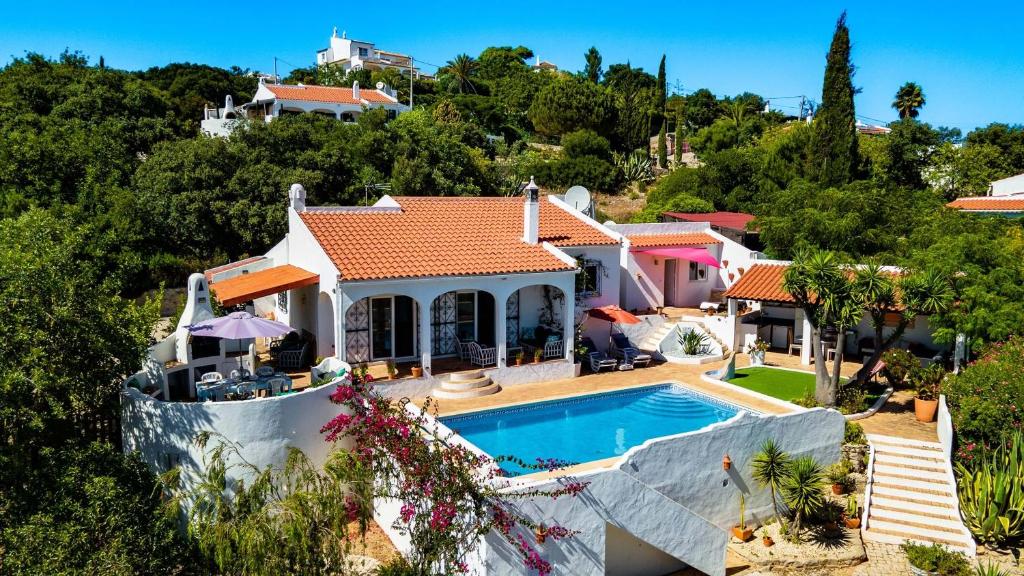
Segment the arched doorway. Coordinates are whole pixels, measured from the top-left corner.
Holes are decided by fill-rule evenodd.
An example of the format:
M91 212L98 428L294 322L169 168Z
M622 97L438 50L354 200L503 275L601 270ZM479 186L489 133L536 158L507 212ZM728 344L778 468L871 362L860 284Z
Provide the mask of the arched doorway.
M496 302L494 296L488 292L480 290L461 290L443 293L431 303L432 353L435 357L458 354L458 342L476 342L485 347L496 346Z

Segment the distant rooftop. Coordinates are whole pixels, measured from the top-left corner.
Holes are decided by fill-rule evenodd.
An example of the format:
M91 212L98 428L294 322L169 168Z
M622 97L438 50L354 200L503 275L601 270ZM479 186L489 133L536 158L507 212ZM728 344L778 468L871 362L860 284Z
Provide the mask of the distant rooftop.
M707 222L713 226L724 228L728 228L745 231L748 223L755 219L754 215L738 212L719 211L708 213L694 213L664 212L663 215L679 220L694 222Z

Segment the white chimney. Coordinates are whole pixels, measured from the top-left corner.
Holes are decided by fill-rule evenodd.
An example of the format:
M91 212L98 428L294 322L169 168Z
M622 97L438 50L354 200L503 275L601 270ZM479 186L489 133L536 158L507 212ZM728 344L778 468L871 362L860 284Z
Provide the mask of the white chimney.
M297 212L304 212L306 208L306 192L304 188L301 184L295 183L290 188L289 193L290 207Z
M532 244L537 244L539 239L539 190L532 175L531 180L524 190L525 197L523 218L524 228L523 241Z
M360 98L360 89L358 81L354 81L352 86L353 98L357 100L361 99Z
M200 273L194 273L189 276L187 284L187 294L185 305L175 330L175 354L178 361L185 363L189 361L189 333L188 326L212 319L214 316L210 302L210 296L208 284L204 275Z

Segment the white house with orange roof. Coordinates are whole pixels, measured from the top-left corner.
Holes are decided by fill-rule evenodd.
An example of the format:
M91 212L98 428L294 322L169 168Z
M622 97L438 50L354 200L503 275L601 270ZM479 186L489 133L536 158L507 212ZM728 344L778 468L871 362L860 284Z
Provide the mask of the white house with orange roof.
M371 207L307 207L304 188L296 184L290 192L288 235L264 256L208 271L212 289L226 306L253 300L255 311L285 322L315 341L317 356L335 356L350 363L383 361L418 362L429 379L435 359L459 357L499 371L510 365L519 351L530 355L538 348L544 360L553 361L539 380L573 376L573 345L579 309L620 303L619 261L621 245L618 235L551 196L540 197L536 185L527 187L524 197L469 198L465 197L384 197ZM316 279L299 287L289 287L295 273ZM607 325L594 321L583 329L607 331ZM480 351L466 349L473 342Z
M289 114L312 113L352 123L367 109L380 108L387 110L390 119L410 108L397 100L394 90L381 83L374 88L362 87L356 82L350 87L331 87L327 86L270 84L261 79L252 101L240 106L234 106L230 96L225 97L225 108L206 108L200 129L208 135L225 137L234 129L240 119L245 118L269 122L278 117Z
M404 75L413 74L417 78L421 77L421 71L414 66L412 56L392 51L378 49L373 42L350 39L344 30L339 38L336 26L331 36L328 47L316 52L316 61L318 66L332 65L338 66L345 72L364 69L373 70L395 69Z

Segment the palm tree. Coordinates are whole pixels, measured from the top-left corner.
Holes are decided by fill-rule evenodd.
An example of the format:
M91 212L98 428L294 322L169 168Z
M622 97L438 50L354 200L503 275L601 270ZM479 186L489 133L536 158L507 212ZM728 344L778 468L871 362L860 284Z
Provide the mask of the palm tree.
M464 93L469 90L476 92L472 80L479 66L478 62L472 57L464 53L458 55L452 60L448 61L445 66L439 70L440 74L449 77L457 89L459 93Z
M794 514L793 524L791 530L791 538L793 542L800 542L801 523L806 517L818 511L824 503L823 489L825 477L822 467L811 457L803 457L793 461L790 467L789 472L781 486L781 490L785 503Z
M898 90L892 105L898 112L900 119L911 118L916 118L919 114L919 109L925 105L926 101L921 86L913 82L908 82L901 86Z
M776 496L788 476L791 463L789 455L778 446L773 439L769 438L763 442L760 452L754 458L752 465L753 478L757 481L761 488L769 488L776 520L780 526L784 526Z

